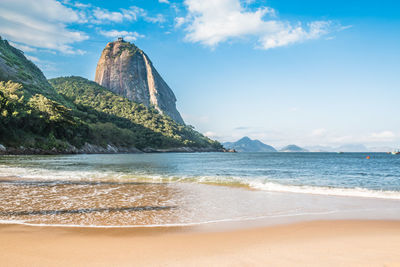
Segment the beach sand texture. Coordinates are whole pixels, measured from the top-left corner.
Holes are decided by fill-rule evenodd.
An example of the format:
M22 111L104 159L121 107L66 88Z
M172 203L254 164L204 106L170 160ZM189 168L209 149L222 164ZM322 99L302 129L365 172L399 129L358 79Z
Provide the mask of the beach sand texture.
M1 266L400 266L400 221L346 221L316 221L248 229L240 229L225 231L195 231L189 228L99 228L59 227L37 227L18 225L0 225L0 258Z

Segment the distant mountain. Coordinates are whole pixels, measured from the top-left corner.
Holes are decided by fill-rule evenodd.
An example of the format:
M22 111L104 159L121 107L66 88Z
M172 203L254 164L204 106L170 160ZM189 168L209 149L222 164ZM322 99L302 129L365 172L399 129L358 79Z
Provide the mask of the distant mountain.
M346 144L341 146L337 148L336 147L336 151L345 152L367 152L371 151L364 145L360 144Z
M336 152L336 149L333 147L327 146L323 146L318 145L314 146L307 146L303 148L307 150L310 152Z
M291 144L291 145L286 146L279 150L279 152L308 152L308 150L300 147L296 145Z
M253 140L248 137L244 137L239 140L235 142L226 142L222 144L225 148L230 149L234 149L239 152L277 152L277 150L273 147L269 145L267 145L258 140Z
M378 147L369 147L369 151L372 152L391 152L395 150L394 148L385 146L382 146Z
M308 150L311 152L390 152L396 150L392 147L385 146L367 147L362 144L346 144L338 147L322 146L316 145L318 146L307 146L304 148Z

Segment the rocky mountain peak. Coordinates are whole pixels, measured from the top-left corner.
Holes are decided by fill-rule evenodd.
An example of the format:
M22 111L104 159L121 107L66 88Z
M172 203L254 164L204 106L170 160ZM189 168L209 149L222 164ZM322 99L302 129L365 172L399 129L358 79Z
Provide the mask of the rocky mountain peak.
M176 107L176 99L173 92L154 67L148 56L140 49L135 45L129 42L124 41L121 37L118 40L107 44L102 53L97 65L95 77L95 81L99 84L118 94L136 102L142 103L146 106L153 107L161 113L169 116L178 123L185 124Z

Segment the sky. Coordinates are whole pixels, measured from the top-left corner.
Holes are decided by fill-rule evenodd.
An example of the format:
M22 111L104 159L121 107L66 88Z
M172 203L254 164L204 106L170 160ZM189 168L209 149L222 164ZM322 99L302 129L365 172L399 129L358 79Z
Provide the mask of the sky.
M159 72L175 93L177 100L177 107L186 122L208 136L221 141L234 141L245 136L279 147L289 144L304 146L339 146L345 144L364 144L370 147L400 147L400 1L394 0L367 1L273 0L183 0L116 0L112 1L0 0L0 36L25 52L26 56L42 69L47 78L75 75L93 80L97 62L105 45L120 36L133 43L146 52Z

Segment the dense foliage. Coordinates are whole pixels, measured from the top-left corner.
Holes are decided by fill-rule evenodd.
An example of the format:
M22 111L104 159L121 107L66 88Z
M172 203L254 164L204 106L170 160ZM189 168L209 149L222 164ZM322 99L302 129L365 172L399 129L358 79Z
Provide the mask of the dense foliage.
M55 148L60 149L65 149L71 144L77 147L81 146L86 142L103 146L110 144L123 147L132 147L143 148L147 147L160 148L178 147L183 146L220 148L220 144L207 138L195 131L189 126L179 125L168 117L160 114L155 110L147 108L110 92L95 83L79 77L59 78L51 81L72 108L68 108L40 94L31 95L25 91L22 84L10 81L6 82L0 82L0 143L12 147L20 146L47 149Z
M9 81L8 82L0 81L0 143L6 145L15 147L20 146L47 149L57 148L58 149L65 149L68 145L66 141L80 147L89 136L89 131L88 126L83 123L77 118L73 117L71 110L60 104L38 93L32 97L25 91L22 84Z

